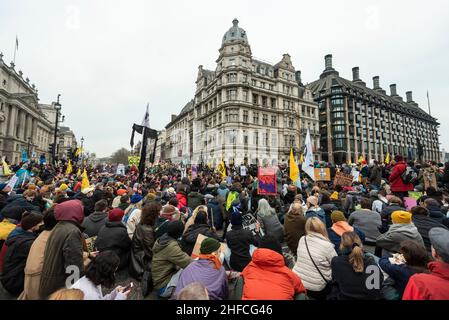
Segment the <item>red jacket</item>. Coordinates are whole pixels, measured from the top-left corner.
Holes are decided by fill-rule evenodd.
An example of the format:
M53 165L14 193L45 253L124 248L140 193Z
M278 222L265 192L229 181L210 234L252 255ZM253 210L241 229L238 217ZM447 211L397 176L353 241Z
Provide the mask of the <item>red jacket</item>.
M430 274L421 273L413 275L409 280L409 281L403 295L402 300L449 300L449 264L442 262L435 261L428 264L428 269L430 270Z
M394 166L390 176L389 179L390 184L392 193L393 192L400 192L413 191L414 188L412 183L406 184L405 185L401 177L401 176L405 171L407 167L406 163L404 161L400 161Z
M187 198L185 194L181 193L177 193L176 196L178 200L178 209L181 209L185 207L186 205L187 207Z
M259 248L254 253L251 262L245 268L242 273L244 280L244 284L242 300L293 300L296 293L307 293L299 277L294 273L289 268L285 266L284 257L280 254L272 250L263 248Z

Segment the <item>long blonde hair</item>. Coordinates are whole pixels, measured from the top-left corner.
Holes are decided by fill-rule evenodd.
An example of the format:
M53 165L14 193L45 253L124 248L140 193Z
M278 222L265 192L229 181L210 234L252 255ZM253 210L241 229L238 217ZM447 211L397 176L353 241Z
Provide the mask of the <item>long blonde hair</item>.
M364 262L363 258L364 254L363 247L362 243L358 235L354 232L346 232L342 234L341 239L340 250L346 249L352 251L349 255L349 261L353 268L355 272L364 272Z
M49 296L48 300L84 300L84 292L79 289L68 289L64 288L59 290L55 292Z
M317 217L310 217L312 218L308 218L305 225L305 231L307 236L311 233L318 233L325 237L325 238L329 240L328 234L326 228L326 227L322 221Z

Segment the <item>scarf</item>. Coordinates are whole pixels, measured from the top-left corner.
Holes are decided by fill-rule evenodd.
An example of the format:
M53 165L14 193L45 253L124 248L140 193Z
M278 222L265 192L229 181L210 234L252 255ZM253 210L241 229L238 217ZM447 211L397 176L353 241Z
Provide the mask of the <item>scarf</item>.
M331 228L337 235L341 237L342 234L346 232L351 232L353 231L353 227L349 225L346 221L338 221L333 224Z
M214 265L214 269L218 270L219 269L221 268L222 264L216 255L212 254L199 254L198 257L200 259L210 260Z

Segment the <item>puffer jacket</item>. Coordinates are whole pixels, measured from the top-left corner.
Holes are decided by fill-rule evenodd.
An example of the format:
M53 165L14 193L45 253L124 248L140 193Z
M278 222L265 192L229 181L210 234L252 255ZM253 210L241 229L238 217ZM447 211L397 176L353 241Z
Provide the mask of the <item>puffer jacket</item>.
M312 233L302 237L299 242L297 253L297 260L293 269L293 270L301 279L306 289L313 291L320 291L324 289L326 285L326 282L315 267L307 251L305 239L307 239L307 244L311 255L315 263L325 278L329 281L332 279L331 261L337 254L333 245L330 241L320 234L316 233Z
M403 161L399 161L401 162L397 162L393 169L389 178L390 185L392 193L393 192L400 192L413 191L414 188L412 183L406 184L405 185L401 177L401 176L405 171L407 167L406 163Z
M407 240L413 240L424 246L423 238L421 236L416 227L413 223L408 224L395 224L391 225L389 229L386 233L382 234L377 238L376 242L376 246L377 246L392 253L398 253L400 249L400 245L402 241Z
M306 211L305 216L306 218L317 217L326 225L327 225L326 220L326 215L325 211L321 208L319 207L315 207L317 208L310 208Z
M131 244L131 240L128 236L127 230L125 225L120 221L113 221L115 222L108 221L100 230L96 239L95 244L96 247L100 252L108 250L114 251L120 259L119 269L123 269L129 266L129 259Z
M183 193L178 192L176 195L176 197L178 200L178 209L181 209L187 206L187 198L185 194Z

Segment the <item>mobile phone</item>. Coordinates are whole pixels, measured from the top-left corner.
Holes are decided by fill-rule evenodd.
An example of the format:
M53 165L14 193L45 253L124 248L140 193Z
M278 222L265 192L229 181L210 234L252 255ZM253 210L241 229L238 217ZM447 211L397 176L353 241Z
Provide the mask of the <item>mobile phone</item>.
M123 289L123 292L126 292L130 290L134 286L132 281L130 284Z

